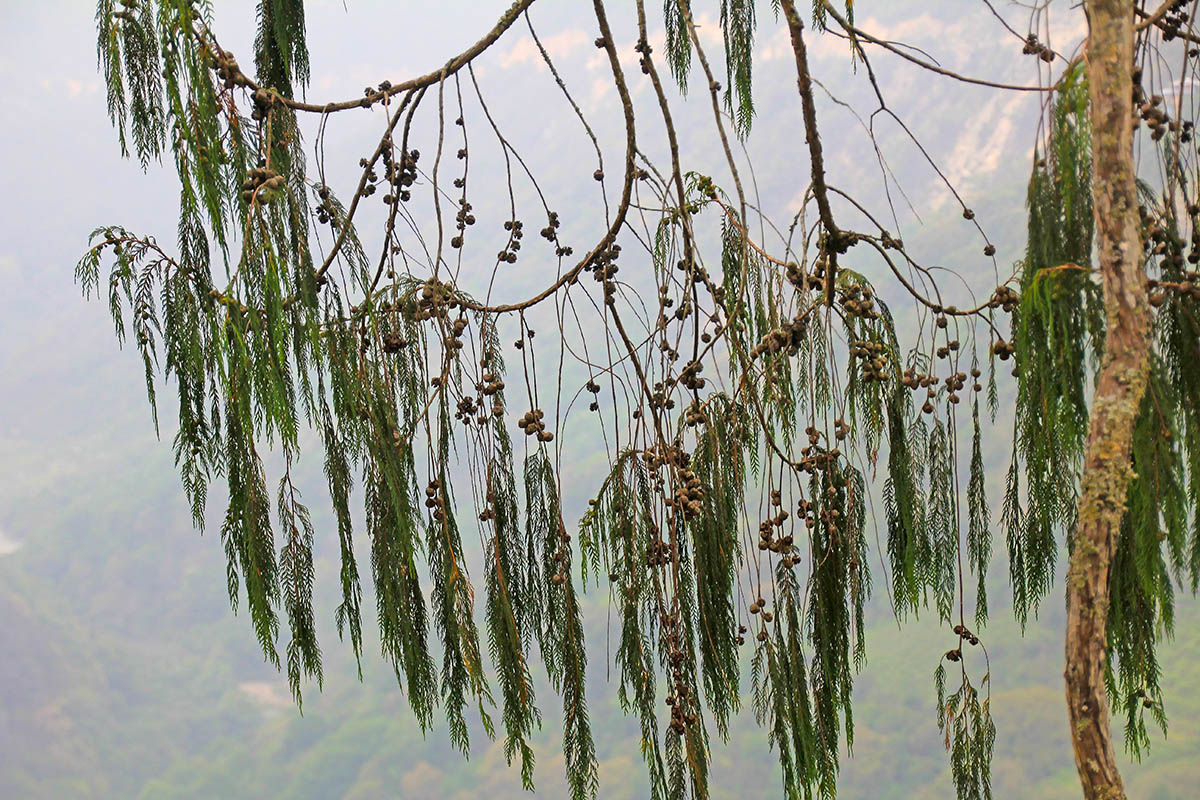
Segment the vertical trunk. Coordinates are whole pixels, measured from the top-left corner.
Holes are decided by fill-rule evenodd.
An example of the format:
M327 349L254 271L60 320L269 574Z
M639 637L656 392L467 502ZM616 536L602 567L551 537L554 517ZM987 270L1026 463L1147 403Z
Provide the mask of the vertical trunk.
M1092 409L1082 477L1078 525L1074 533L1067 582L1066 687L1075 759L1085 798L1092 800L1114 800L1125 797L1112 742L1104 675L1110 563L1132 474L1130 456L1133 424L1147 381L1151 333L1138 220L1132 141L1133 0L1088 0L1090 30L1087 57L1092 129L1092 180L1099 263L1106 313L1107 341Z

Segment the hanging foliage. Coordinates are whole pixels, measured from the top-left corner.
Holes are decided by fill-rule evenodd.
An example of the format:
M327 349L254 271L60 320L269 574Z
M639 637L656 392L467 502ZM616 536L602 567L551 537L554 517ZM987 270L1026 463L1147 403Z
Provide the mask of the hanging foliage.
M336 625L362 667L364 574L373 590L381 649L423 730L445 718L453 745L467 754L474 715L532 789L534 734L543 722L534 687L542 670L562 703L564 764L572 798L598 796L598 766L588 709L583 597L588 581L608 588L616 635L612 656L621 708L638 720L652 798L708 797L711 745L747 700L779 758L786 797L834 797L840 756L853 747L852 681L868 656L863 613L878 583L902 620L928 610L956 639L936 664L937 713L959 798L991 798L991 673L983 641L993 534L980 403L986 381L993 420L998 408L997 361L1017 365L1012 457L1000 509L1016 615L1024 626L1053 585L1058 552L1076 520L1094 380L1109 326L1096 266L1087 70L1072 61L1052 87L993 86L998 90L1045 90L1049 99L1029 184L1027 249L1014 274L967 308L862 203L827 181L802 19L790 0L776 4L794 53L810 181L789 227L770 242L727 131L745 139L754 124L753 55L759 24L753 2L722 0L719 9L725 87L715 77L687 0L664 1L666 65L680 91L699 66L726 161L720 181L683 163L673 111L681 101L663 86L642 0L635 0L638 64L652 91L634 93L602 0L591 3L595 43L621 108L624 161L606 169L598 137L518 1L472 46L427 75L367 88L359 98L313 103L299 96L312 81L302 0L261 0L250 72L220 45L211 8L194 0L99 0L98 57L122 151L146 166L170 153L178 176L180 215L175 247L115 225L97 228L75 272L85 294L106 297L119 340L138 349L156 426L162 377L179 402L173 449L196 526L205 525L211 484L223 487L221 527L231 605L245 608L266 660L285 671L298 704L307 684L324 679L312 587L319 538L295 475L302 451L320 450L341 557ZM1138 85L1136 95L1166 177L1141 192L1146 271L1156 312L1150 388L1138 406L1128 490L1109 580L1106 681L1135 755L1149 745L1146 718L1166 729L1157 646L1172 629L1174 590L1200 584L1200 238L1190 160L1175 146L1192 132ZM563 219L488 105L474 64L521 19L596 155L597 233L585 244ZM381 137L359 160L360 179L343 198L326 181L325 131L354 108L374 111ZM841 34L890 118L866 44L948 76L959 77L854 26L853 5L814 2L812 26ZM502 153L504 219L484 219L469 170L486 144ZM1182 23L1176 10L1143 27L1142 41L1169 41ZM526 261L546 284L525 298L508 295ZM576 464L603 453L603 481L582 487ZM576 526L564 494L592 496ZM498 254L484 253L485 226L503 230ZM1025 52L1052 63L1056 55L1030 35ZM533 325L557 324L557 339L545 348ZM962 203L962 218L983 235L973 210ZM878 515L881 553L867 543Z

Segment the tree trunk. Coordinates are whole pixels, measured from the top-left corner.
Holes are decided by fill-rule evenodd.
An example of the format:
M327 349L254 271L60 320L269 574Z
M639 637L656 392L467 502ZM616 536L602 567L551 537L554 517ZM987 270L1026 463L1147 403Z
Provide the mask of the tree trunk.
M1125 797L1113 747L1104 675L1106 652L1110 562L1125 508L1126 495L1132 472L1130 457L1133 423L1147 383L1151 334L1139 225L1132 146L1132 79L1134 33L1132 0L1088 0L1089 32L1087 59L1091 115L1092 183L1099 263L1105 303L1107 339L1091 414L1081 485L1078 525L1074 532L1067 582L1066 687L1075 759L1085 799L1114 800Z

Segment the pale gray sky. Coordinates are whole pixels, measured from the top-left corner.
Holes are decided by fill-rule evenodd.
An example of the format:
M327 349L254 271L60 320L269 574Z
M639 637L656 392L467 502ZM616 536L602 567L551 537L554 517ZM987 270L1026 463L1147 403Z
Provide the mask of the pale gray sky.
M82 301L71 272L92 227L115 223L173 244L176 219L174 175L154 165L147 174L119 155L115 133L107 121L102 81L95 64L94 4L86 0L3 1L0 5L0 86L4 87L6 123L0 127L0 172L4 213L0 218L0 269L6 313L0 316L0 458L28 466L37 452L41 468L12 474L0 494L0 527L22 540L17 506L50 480L105 471L118 450L113 431L141 431L149 446L149 420L140 395L140 366L133 354L117 352L105 306ZM488 29L507 2L397 3L319 0L308 3L314 98L354 96L362 86L430 70ZM1036 97L1005 97L945 84L934 95L910 81L924 76L880 70L884 89L908 110L909 123L942 154L943 166L968 194L995 178L1011 155L1028 153ZM551 166L543 176L562 204L576 209L583 200L571 169L590 174L586 143L558 97L546 102L545 88L554 89L520 24L476 70L495 113L516 141ZM759 77L776 75L783 94L769 94L750 142L764 203L786 210L800 196L805 179L784 29L763 9L758 62ZM619 116L592 43L594 22L577 4L545 0L531 12L540 32L607 146L619 145ZM990 71L996 59L960 33L976 16L939 21L925 2L860 7L860 23L886 35L903 36L931 48L952 67ZM879 173L858 122L845 112L826 105L830 173L838 183L874 193ZM947 197L913 151L883 124L884 135L895 144L892 164L924 217L939 210ZM331 174L349 176L379 127L377 115L331 123L327 147ZM812 45L827 87L858 104L870 100L862 75L855 76L843 42L824 36ZM700 101L678 115L689 132L684 144L693 167L720 175L722 161L706 104ZM215 4L221 42L249 63L254 3L226 0ZM645 99L648 88L637 72L631 47L624 47L636 96ZM943 103L966 107L978 101L981 113L946 120ZM652 151L662 146L649 113L641 141ZM634 41L628 18L615 15L618 39ZM700 14L701 29L710 41L719 34L711 14ZM541 282L538 274L521 274L514 292ZM1016 65L1017 78L1033 78L1028 62ZM988 195L976 192L977 209L987 211ZM999 43L1002 29L984 24ZM163 417L170 429L168 401Z

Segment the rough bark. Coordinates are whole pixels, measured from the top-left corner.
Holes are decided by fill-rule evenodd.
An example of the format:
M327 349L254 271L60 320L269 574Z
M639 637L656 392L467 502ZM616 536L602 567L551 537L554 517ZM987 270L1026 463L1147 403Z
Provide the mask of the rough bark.
M817 125L811 78L803 35L803 22L795 7L793 0L782 0L782 8L788 27L796 62L802 113L805 126L805 140L810 156L812 191L817 203L820 218L825 231L823 251L826 259L825 280L825 300L827 307L833 304L838 252L845 252L841 234L834 221L826 185L822 148Z
M1075 759L1085 799L1116 800L1125 796L1113 746L1104 676L1106 654L1110 564L1132 474L1130 458L1133 424L1147 381L1151 335L1138 217L1132 145L1132 70L1134 35L1134 3L1130 0L1088 0L1090 29L1087 56L1091 116L1092 180L1098 254L1106 314L1107 341L1093 403L1081 483L1078 524L1074 532L1067 584L1068 607L1065 680Z

